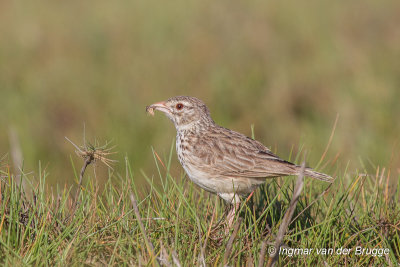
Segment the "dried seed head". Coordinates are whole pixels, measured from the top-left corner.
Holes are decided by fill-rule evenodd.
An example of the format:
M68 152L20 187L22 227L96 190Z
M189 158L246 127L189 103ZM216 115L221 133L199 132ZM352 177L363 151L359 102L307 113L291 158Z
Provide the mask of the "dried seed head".
M85 159L86 160L94 161L95 162L99 160L100 161L108 167L112 169L112 164L118 161L110 159L107 157L118 152L112 152L112 149L116 148L113 146L108 148L109 143L105 142L107 143L103 146L93 145L89 143L83 146L79 147L66 137L65 137L76 149L75 151L77 155Z

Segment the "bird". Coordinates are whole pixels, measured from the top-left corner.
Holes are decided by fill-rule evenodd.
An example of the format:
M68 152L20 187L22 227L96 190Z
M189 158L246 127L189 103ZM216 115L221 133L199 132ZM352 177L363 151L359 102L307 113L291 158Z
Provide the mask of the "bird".
M238 132L222 127L215 123L206 104L201 100L195 97L185 96L176 96L163 101L155 103L146 107L146 112L154 116L154 110L162 111L173 123L176 129L176 150L179 161L190 180L206 191L216 194L232 207L225 218L229 228L233 225L235 215L240 207L241 197L251 194L259 186L265 183L266 179L284 176L299 175L302 167L280 158L260 142ZM304 175L319 180L332 183L335 179L326 174L315 171L310 168L305 168Z

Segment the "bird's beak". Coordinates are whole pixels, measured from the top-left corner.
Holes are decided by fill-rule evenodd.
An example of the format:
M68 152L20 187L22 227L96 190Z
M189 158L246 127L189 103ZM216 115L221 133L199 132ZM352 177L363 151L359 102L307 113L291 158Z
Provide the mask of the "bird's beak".
M167 114L170 114L171 112L170 110L164 101L160 102L158 102L146 107L146 112L152 115L154 115L154 110L158 110L163 112Z

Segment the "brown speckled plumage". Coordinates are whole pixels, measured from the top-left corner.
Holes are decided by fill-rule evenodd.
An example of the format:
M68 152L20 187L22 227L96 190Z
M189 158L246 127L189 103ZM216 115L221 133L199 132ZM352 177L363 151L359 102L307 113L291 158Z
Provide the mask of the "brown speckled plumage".
M261 143L242 134L222 127L214 123L206 106L202 101L193 97L179 96L149 106L145 109L153 115L155 109L162 111L173 121L177 131L176 148L179 160L191 180L203 189L217 194L229 203L240 203L239 195L245 195L250 193L257 187L265 182L265 178L292 175L297 175L301 167L279 158ZM332 182L333 178L325 174L320 173L307 168L304 175L327 182Z

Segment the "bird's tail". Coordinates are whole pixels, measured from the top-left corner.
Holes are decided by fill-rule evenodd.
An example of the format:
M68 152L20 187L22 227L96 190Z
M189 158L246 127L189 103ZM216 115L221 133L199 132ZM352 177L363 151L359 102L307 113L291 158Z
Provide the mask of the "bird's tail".
M312 178L327 182L332 183L335 179L332 177L328 175L323 173L317 172L310 168L306 168L304 172L304 175Z

